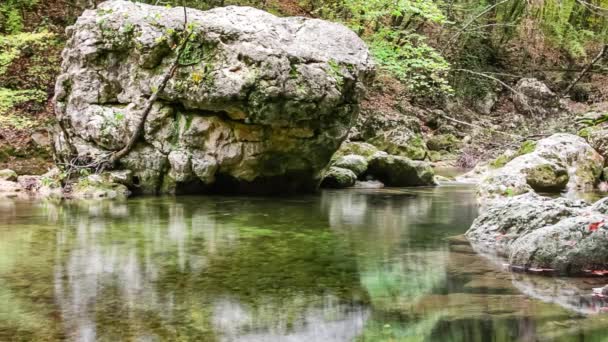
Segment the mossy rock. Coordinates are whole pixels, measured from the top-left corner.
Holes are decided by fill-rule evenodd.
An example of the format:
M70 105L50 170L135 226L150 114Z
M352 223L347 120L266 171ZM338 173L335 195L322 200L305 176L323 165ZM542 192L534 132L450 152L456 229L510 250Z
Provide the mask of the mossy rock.
M452 134L442 134L434 136L427 139L426 144L427 148L431 151L451 151L455 150L458 146L459 142L458 138Z
M378 153L369 161L368 174L378 179L388 186L416 186L435 185L434 176L434 171L429 163L420 161L414 161L402 156L395 156L384 153Z
M436 162L442 160L443 158L441 152L437 151L429 151L427 155L429 160L432 162Z
M426 158L428 151L426 144L421 135L417 134L413 134L410 132L398 132L394 131L376 137L370 140L371 143L381 150L386 152L391 155L400 156L415 160L423 160Z
M362 156L369 160L375 153L379 151L377 147L369 143L363 142L344 142L340 147L333 157L334 160L338 160L341 157L348 155L357 155Z
M321 187L326 188L337 188L337 189L350 187L354 185L358 176L351 170L338 167L332 166L326 173L324 178L321 184Z
M521 145L516 154L516 156L520 156L526 154L531 153L535 150L537 143L536 141L531 140L527 140Z
M500 168L504 166L512 160L520 156L534 152L535 148L536 148L537 142L532 140L528 140L520 145L519 149L515 153L511 152L505 152L489 163L490 167L495 169Z
M333 166L350 170L358 176L362 175L366 171L368 167L368 163L366 158L359 155L350 154L339 158L332 166Z
M569 177L566 169L556 166L553 164L542 164L533 167L525 171L527 184L531 186L536 191L542 192L545 191L560 191L564 189L569 181Z

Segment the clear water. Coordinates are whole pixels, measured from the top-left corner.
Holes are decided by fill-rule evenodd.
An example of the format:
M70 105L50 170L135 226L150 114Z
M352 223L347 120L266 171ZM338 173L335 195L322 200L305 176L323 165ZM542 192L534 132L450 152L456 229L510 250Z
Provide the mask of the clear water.
M326 191L317 196L286 198L215 197L138 198L123 202L26 202L0 201L0 341L306 341L608 341L608 314L602 314L604 302L590 296L592 288L601 285L602 279L580 279L575 281L510 274L473 252L462 238L449 238L464 233L477 214L473 189L460 186L444 186L436 188Z

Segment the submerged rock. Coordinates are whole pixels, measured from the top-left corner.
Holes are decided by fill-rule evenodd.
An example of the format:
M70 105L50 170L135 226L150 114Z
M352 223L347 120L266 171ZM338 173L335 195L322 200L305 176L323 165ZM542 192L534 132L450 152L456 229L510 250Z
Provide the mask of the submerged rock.
M352 171L348 169L332 166L327 172L322 182L321 186L327 188L346 188L350 187L354 185L357 179L357 175Z
M590 206L581 201L569 200L564 198L552 199L529 193L499 201L495 201L483 211L466 233L466 237L477 251L496 255L507 259L511 265L525 269L549 269L559 274L577 275L608 268L608 215L601 211L605 208L605 200L601 200Z
M374 155L369 162L368 173L379 180L387 186L412 186L435 185L434 175L434 171L430 164L426 162L411 160L405 157L389 155L385 153L379 152Z
M188 20L194 30L179 67L149 114L143 139L116 167L133 173L133 189L145 193L175 193L212 190L250 192L299 192L315 190L330 159L347 135L357 115L363 87L373 76L373 65L367 47L357 35L341 25L316 19L296 18L279 18L254 8L229 6L208 11L188 10ZM103 3L95 10L87 10L67 32L69 40L63 53L62 72L57 81L55 102L62 129L58 129L53 142L60 158L71 157L71 145L79 156L95 157L122 148L135 129L147 98L152 94L173 62L183 27L183 10L117 0Z

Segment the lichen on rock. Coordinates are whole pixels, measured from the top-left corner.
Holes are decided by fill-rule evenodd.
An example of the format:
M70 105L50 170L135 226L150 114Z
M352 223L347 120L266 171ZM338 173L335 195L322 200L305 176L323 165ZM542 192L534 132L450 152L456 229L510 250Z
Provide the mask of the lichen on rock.
M146 121L143 138L115 168L133 171L134 190L144 193L176 193L196 191L280 192L305 192L315 190L331 157L346 137L357 116L364 86L373 78L374 68L367 47L357 35L341 25L315 19L295 18L280 18L254 8L229 6L208 11L188 10L188 21L193 31L177 71L161 93ZM55 147L60 158L71 158L74 150L78 156L94 158L117 150L126 144L141 117L144 104L173 62L183 27L183 10L115 0L103 3L95 10L87 10L67 32L69 39L63 54L62 72L57 81L55 102L62 129L56 129Z

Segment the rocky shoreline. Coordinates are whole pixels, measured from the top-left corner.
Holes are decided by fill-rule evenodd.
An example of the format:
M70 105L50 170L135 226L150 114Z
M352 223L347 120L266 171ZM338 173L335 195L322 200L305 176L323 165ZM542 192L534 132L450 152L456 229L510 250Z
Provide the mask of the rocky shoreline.
M608 274L608 199L604 198L592 204L575 199L574 192L593 190L606 176L603 170L605 158L582 138L568 134L557 134L533 143L517 153L508 153L460 178L464 180L478 180L478 198L480 205L480 214L465 235L477 252L505 259L510 268L518 271L575 276Z

